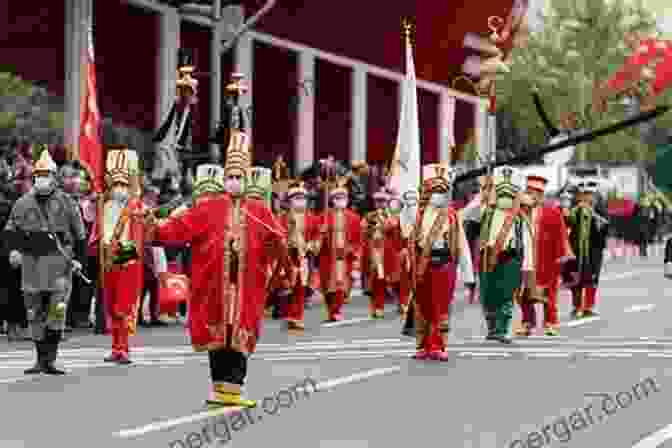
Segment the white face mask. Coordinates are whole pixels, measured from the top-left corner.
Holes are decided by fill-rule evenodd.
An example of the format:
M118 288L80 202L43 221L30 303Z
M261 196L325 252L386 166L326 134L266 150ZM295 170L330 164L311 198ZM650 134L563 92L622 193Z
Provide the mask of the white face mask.
M334 207L334 208L339 209L344 209L347 207L348 201L346 198L342 198L340 199L336 199L333 201Z
M229 178L225 180L225 187L227 192L234 195L238 195L242 193L243 189L243 184L241 179Z
M435 193L431 195L430 203L431 205L437 208L444 208L448 206L449 200L449 196L446 194Z
M129 192L124 190L113 190L110 195L111 199L118 202L123 203L125 204L128 200L129 198Z
M307 208L307 199L305 198L292 198L290 201L290 206L295 209L303 209Z
M418 193L410 191L412 192L406 192L403 197L403 202L405 206L409 208L413 208L417 206L418 198L417 199L417 194Z
M36 176L34 180L34 186L38 193L46 193L50 192L53 188L54 184L54 179L50 176Z

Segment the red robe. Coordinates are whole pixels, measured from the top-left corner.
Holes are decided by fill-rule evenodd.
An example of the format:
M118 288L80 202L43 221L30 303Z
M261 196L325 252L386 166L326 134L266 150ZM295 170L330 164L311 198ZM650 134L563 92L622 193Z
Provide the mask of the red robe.
M402 250L407 248L407 241L402 237L399 216L392 216L387 218L384 229L385 233L384 266L385 277L388 284L395 284L400 282L402 277L402 272L406 272L406 261L402 257Z
M456 211L450 208L439 211L429 227L423 229L423 222L428 209L423 209L419 214L416 223L416 233L421 239L422 247L431 247L432 242L444 237L446 232L450 233L451 240L449 244L454 260L442 266L434 266L429 263L429 259L425 256L424 249L415 248L416 304L415 311L418 330L416 335L419 349L426 352L444 351L446 348L445 333L449 329L451 305L453 301L457 277L457 261L462 251L460 232L463 232ZM443 226L437 226L438 213L446 215Z
M316 215L309 212L304 212L302 222L297 224L297 231L301 228L303 238L303 242L307 246L301 249L305 253L308 248L307 245L312 242L318 240L319 236L320 218ZM290 241L293 237L289 228L290 215L295 212L289 211L277 219L284 231L288 233L289 247L296 247L296 242ZM299 280L304 287L308 285L307 273L305 281L294 273L286 278L286 288L294 288ZM298 262L306 262L305 257L302 261L295 258L290 249L290 255L292 255L292 260L294 268L299 268ZM302 267L307 270L307 265Z
M567 229L562 211L559 207L545 206L534 211L536 217L534 225L535 241L535 273L537 286L545 288L554 283L559 279L561 266L558 262L559 259L570 254L569 245L567 235Z
M338 211L331 209L320 216L320 226L326 226L326 232L322 237L322 243L319 258L320 281L322 288L325 293L341 291L348 295L351 287L353 264L358 255L362 245L361 218L354 212L348 209L343 209L343 229L339 229L345 232L345 238L340 249L335 247L335 216ZM345 272L337 272L336 256L341 256L345 258Z
M120 238L135 242L139 258L128 262L122 267L116 267L105 273L103 293L107 311L113 315L122 315L128 317L131 334L135 333L135 327L140 299L144 283L144 272L143 261L145 228L142 214L146 208L142 200L137 198L131 198L122 213L120 219L131 225L127 228L126 238ZM97 254L98 248L103 231L97 218L93 223L93 227L89 241L89 247L90 251ZM106 316L109 329L111 323L110 316ZM115 252L119 248L112 248Z
M234 202L228 194L198 201L194 207L160 224L154 231L152 237L158 243L177 245L190 243L192 252L192 294L188 325L193 347L198 351L231 348L243 353L254 352L261 331L266 295L265 288L269 265L274 258L279 258L287 269L285 234L269 208L261 201L252 199L240 200L239 222L234 222ZM232 261L234 251L238 252L238 266L237 273L232 272L236 266ZM227 340L227 330L231 335Z

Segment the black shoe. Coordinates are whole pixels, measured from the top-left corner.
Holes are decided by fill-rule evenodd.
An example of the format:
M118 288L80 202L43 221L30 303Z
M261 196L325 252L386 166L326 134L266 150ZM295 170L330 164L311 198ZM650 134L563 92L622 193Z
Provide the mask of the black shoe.
M402 335L411 337L415 337L416 336L416 332L414 328L404 328L402 331Z
M68 325L68 326L65 327L64 332L67 333L72 333L73 331L73 327Z
M498 340L498 337L492 334L488 334L485 338L485 340Z
M52 364L54 363L45 363L42 368L42 372L49 375L64 375L67 373L66 372L57 368Z
M24 374L29 375L34 375L43 373L43 369L42 365L38 362L32 367L28 369L24 370Z

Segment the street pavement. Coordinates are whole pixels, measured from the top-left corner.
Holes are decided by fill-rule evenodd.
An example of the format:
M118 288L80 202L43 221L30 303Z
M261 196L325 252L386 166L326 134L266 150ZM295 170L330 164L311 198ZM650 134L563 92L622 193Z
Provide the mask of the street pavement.
M365 448L429 444L449 447L492 448L539 448L545 446L649 448L672 445L663 429L672 422L668 404L672 396L672 327L667 321L672 312L672 283L662 277L662 254L654 253L648 258L612 258L605 267L598 299L599 319L570 321L570 296L563 290L560 301L561 335L555 338L536 335L507 346L483 340L485 330L478 305L465 303L464 291L459 290L455 302L450 359L447 363L418 362L409 358L414 351L414 340L400 335L401 324L392 304L384 321L367 320L367 297L357 295L345 309L346 321L329 327L321 324L325 312L319 306L306 311L307 332L302 336L288 336L279 321L267 320L258 351L251 360L246 394L266 406L238 415L207 412L202 403L209 393L207 355L192 353L183 326L142 329L133 340L133 366L111 366L102 362L111 340L77 330L62 347L59 363L71 372L66 377L25 377L21 371L33 363L30 343L0 343L0 404L3 410L0 426L0 448L55 446L79 447L254 447L284 445L299 448Z

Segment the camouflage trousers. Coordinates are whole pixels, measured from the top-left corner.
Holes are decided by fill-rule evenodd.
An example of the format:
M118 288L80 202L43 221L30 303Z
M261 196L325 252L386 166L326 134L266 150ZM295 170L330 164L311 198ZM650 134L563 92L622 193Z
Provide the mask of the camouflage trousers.
M72 289L72 278L60 277L55 282L55 286L54 290L24 290L23 293L24 302L27 314L27 319L32 332L32 336L35 341L41 341L45 339L45 334L47 329L55 331L63 331L66 325L67 305L69 301Z

